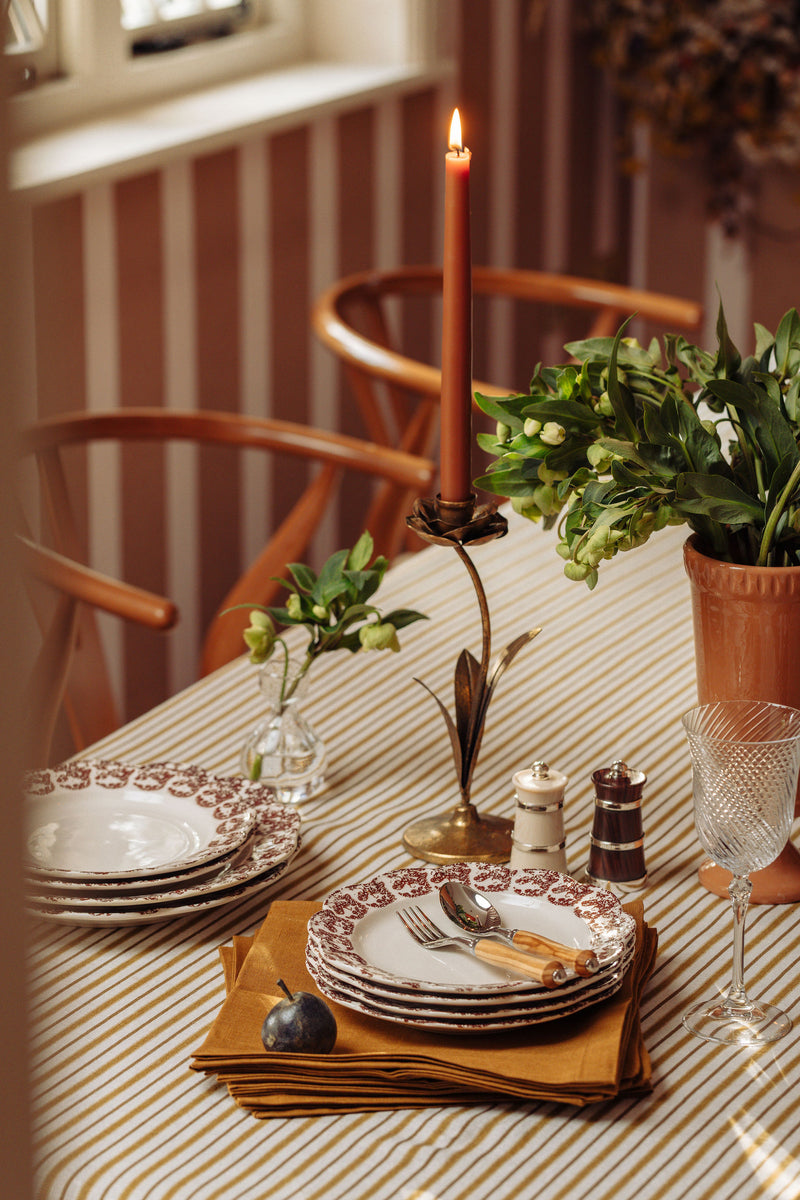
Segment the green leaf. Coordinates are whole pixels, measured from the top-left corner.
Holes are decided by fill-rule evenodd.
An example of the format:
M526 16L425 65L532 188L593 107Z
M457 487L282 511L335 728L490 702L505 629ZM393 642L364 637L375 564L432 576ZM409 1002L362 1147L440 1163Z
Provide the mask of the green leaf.
M598 416L587 404L571 399L554 399L548 398L537 398L525 411L525 416L535 418L543 423L548 420L555 420L567 429L574 428L594 429L598 423Z
M770 353L774 345L775 340L773 334L764 326L756 322L754 323L755 339L755 357L766 364L765 359Z
M613 353L614 345L621 336L622 332L632 318L628 317L615 338L605 337L584 339L567 343L564 348L573 357L582 362L589 362L593 360L608 361ZM618 345L618 363L623 369L636 368L649 370L656 364L660 355L655 360L649 350L626 342Z
M365 530L351 550L347 560L347 567L352 571L359 571L366 567L373 553L374 546L371 534Z
M514 402L518 402L520 407L529 402L529 396L521 394L512 395L501 400L495 397L488 397L475 392L475 400L481 410L488 415L518 431L522 428L523 420L514 410Z
M741 363L741 355L733 343L728 332L722 303L720 303L718 314L716 330L719 344L719 348L715 362L715 372L729 378L735 375Z
M368 600L377 590L380 585L385 569L377 571L373 569L368 571L348 570L343 571L343 578L351 585L350 593L353 598L362 601Z
M771 509L788 483L800 457L800 451L792 455L786 455L778 465L770 480L768 491L768 509Z
M326 607L347 589L347 583L343 576L343 571L349 552L346 548L335 552L324 564L312 590L311 597L316 604Z
M296 563L287 564L287 569L291 574L300 590L306 593L310 593L316 581L316 574L312 569L304 564Z
M405 609L396 609L386 614L381 618L382 622L392 624L396 629L400 629L420 620L427 620L430 618L425 614L415 610Z
M676 483L676 499L673 506L680 512L702 514L724 524L764 524L764 507L731 480L721 475L708 476L691 471L678 476Z
M531 494L534 487L538 485L538 473L532 477L523 475L518 465L515 469L509 469L494 471L478 478L474 482L475 488L503 497L526 496Z
M780 378L796 373L800 362L800 317L795 307L786 312L779 323L775 336L775 352L777 369Z
M728 380L719 380L709 384L709 388L735 410L750 444L758 447L764 462L767 473L771 474L785 455L795 455L795 462L800 455L795 434L784 416L779 396L772 386L766 387L755 379L750 387Z

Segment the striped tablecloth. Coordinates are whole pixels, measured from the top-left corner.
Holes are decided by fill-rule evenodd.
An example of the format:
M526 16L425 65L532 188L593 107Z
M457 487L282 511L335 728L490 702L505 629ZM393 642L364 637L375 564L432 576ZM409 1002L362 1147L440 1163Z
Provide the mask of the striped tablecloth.
M692 828L689 760L678 718L695 700L688 590L681 563L682 530L666 530L647 545L604 566L595 593L563 579L552 536L511 515L510 536L472 551L489 597L496 650L534 624L544 629L508 670L492 703L472 795L480 810L513 816L512 773L541 757L570 777L564 811L570 871L583 871L594 804L590 772L620 757L647 774L643 812L649 881L643 893L647 920L660 931L659 959L642 1004L643 1029L653 1064L653 1093L580 1109L552 1104L495 1104L260 1122L238 1110L223 1087L187 1068L225 995L217 947L258 927L269 905L269 893L201 915L133 928L91 928L39 923L33 927L31 1000L36 1027L34 1057L38 1183L41 1200L332 1200L434 1200L591 1197L596 1200L800 1198L800 1030L797 906L751 908L748 921L747 983L791 1012L799 1030L775 1048L755 1054L694 1041L680 1026L685 1007L729 982L732 924L728 903L704 893L694 875L702 856ZM449 698L456 656L464 645L479 653L480 629L475 594L455 553L432 546L390 571L379 596L380 604L421 607L432 619L404 630L402 654L331 655L317 665L306 712L330 747L331 767L328 794L303 806L303 849L275 893L283 898L322 898L338 887L408 863L400 836L411 821L451 808L458 801L449 743L435 704L413 677ZM92 749L91 757L194 762L223 774L236 773L240 746L260 715L255 669L243 659L171 700Z

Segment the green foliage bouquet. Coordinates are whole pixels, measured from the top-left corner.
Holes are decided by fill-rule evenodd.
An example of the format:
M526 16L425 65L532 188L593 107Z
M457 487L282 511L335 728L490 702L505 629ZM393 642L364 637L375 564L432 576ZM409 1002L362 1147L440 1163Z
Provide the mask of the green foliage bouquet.
M800 565L800 318L795 308L784 314L774 335L757 324L754 355L743 358L731 341L721 306L717 323L718 349L714 355L673 334L644 346L621 335L572 343L564 347L575 361L561 366L536 368L528 393L499 399L477 396L479 407L498 421L496 435L479 434L480 445L496 457L485 474L475 486L510 499L516 511L549 527L558 522L565 575L595 587L601 561L640 544L666 525L685 524L697 534L702 552L722 560L763 566Z

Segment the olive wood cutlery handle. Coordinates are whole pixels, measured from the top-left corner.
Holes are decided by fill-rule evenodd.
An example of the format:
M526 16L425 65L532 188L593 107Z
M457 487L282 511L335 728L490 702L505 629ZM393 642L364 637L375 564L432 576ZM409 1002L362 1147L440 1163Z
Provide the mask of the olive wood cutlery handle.
M512 942L521 949L541 953L545 952L556 955L561 963L565 966L570 967L580 976L591 976L599 970L599 963L595 954L590 950L581 950L567 947L545 937L522 930L514 930Z
M488 938L480 938L473 943L473 951L474 955L483 960L521 973L541 983L548 988L554 988L565 982L567 977L562 963L556 960L528 954L515 949L511 946Z

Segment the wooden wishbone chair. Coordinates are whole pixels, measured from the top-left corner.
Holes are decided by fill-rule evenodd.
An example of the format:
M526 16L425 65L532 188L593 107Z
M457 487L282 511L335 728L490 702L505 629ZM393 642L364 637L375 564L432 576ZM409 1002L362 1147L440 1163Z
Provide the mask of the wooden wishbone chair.
M47 765L57 718L63 702L70 720L70 701L65 696L66 683L78 636L78 616L82 604L155 629L169 629L177 618L177 608L168 599L100 573L22 535L17 535L17 544L23 576L42 635L42 641L31 672L25 705L27 742L24 760L26 767L35 768ZM37 584L42 584L56 602L49 605L38 593ZM95 695L91 703L96 704L99 698Z
M439 297L442 287L442 268L422 265L384 271L368 270L336 281L319 296L312 309L311 322L318 339L340 359L369 437L381 445L394 445L414 454L430 455L436 441L441 380L440 368L405 355L392 345L386 303L400 297L420 296ZM503 297L523 302L558 306L585 311L587 319L586 337L613 336L623 321L633 313L668 330L697 330L704 319L702 306L693 301L586 278L529 270L514 270L475 266L472 275L475 296ZM474 381L473 391L503 397L516 390L512 383ZM373 501L379 510L382 504L391 508L391 499L386 488Z
M353 471L391 484L394 505L373 514L375 524L364 523L373 535L377 551L391 558L397 551L402 535L397 522L397 509L407 513L415 496L430 494L436 464L418 455L290 422L226 412L173 410L157 408L127 408L103 412L85 411L45 418L20 432L21 454L34 456L38 464L46 527L55 550L79 562L86 560L63 458L67 448L98 442L164 442L179 441L228 446L305 460L316 468L303 492L255 560L234 583L223 581L229 588L206 632L198 669L204 675L243 653L242 631L249 621L246 611L221 614L237 605L274 603L282 586L272 578L284 574L287 562L301 560L321 520L331 504L343 472ZM80 635L65 693L83 698L80 715L73 727L76 746L82 748L114 729L119 723L93 615L85 610L81 612ZM93 694L105 697L102 706L90 703Z

